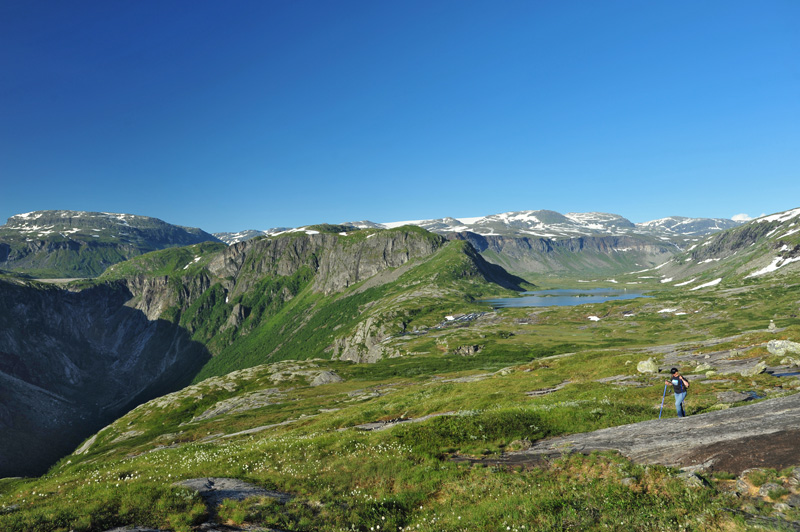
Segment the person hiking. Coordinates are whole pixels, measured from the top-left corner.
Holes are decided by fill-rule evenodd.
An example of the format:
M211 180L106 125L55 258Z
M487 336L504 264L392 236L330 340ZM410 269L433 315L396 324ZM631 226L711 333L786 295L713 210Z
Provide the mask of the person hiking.
M684 401L689 387L689 383L680 373L678 369L673 367L670 371L672 376L670 380L666 380L665 384L674 386L673 387L675 398L676 409L678 417L686 417L684 406Z

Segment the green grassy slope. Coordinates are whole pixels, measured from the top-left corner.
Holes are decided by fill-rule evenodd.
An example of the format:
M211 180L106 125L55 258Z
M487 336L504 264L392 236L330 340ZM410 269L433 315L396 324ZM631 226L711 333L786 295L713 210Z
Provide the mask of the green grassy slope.
M653 290L650 298L562 308L516 308L493 312L478 299L504 291L484 280L489 274L464 243L451 242L436 252L326 295L313 289L314 269L302 266L289 275L268 275L226 301L227 279L211 279L208 268L217 255L215 249L161 252L108 272L108 276L156 271L177 286L189 279L206 278L208 286L191 303L166 313L219 352L192 386L140 406L99 432L82 453L65 457L40 479L0 480L0 530L105 530L116 526L135 525L189 531L209 517L198 495L173 484L177 480L199 477L234 477L295 496L288 505L261 498L227 503L218 511L223 521L289 530L719 530L747 530L745 523L724 509L747 505L747 512L769 515L773 507L733 497L712 477L710 487L688 487L671 468L638 466L615 455L566 456L532 468L509 469L470 464L453 458L485 459L548 436L575 433L657 418L664 377L637 372L639 361L685 355L685 373L698 373L688 404L690 415L726 407L717 394L734 390L769 397L800 391L799 379L717 374L700 369L707 354L720 351L773 365L784 363L765 349L771 339L799 340L800 277L787 268L782 275L732 279L719 289L690 291L641 272L613 284ZM382 332L379 347L392 354L370 365L332 359L346 347L357 349L358 333L367 321ZM251 310L235 329L220 330L237 304ZM364 432L359 423L401 421L388 431ZM476 313L471 320L447 322L443 316ZM800 521L800 512L790 508L781 516ZM529 392L557 388L544 396ZM766 330L771 319L778 330Z
M0 481L0 527L4 530L103 530L124 524L188 530L208 518L198 495L174 485L175 480L199 477L234 477L295 496L286 506L261 498L226 504L218 512L230 524L250 524L288 530L673 530L746 530L744 523L724 509L745 504L721 489L725 481L709 479L713 487L688 487L671 468L637 466L616 455L566 456L527 470L486 467L451 460L455 457L488 457L548 436L591 430L658 417L664 378L637 372L638 361L691 350L698 365L713 350L734 350L740 358L760 358L776 365L764 346L770 339L800 340L796 303L800 298L800 278L786 276L779 282L746 283L717 296L662 287L652 298L575 307L503 310L488 313L464 324L429 329L439 311L457 312L478 308L475 302L448 296L445 289L454 285L476 297L485 289L467 274L472 269L452 246L440 253L377 288L358 285L330 299L301 290L276 316L283 326L301 314L328 306L337 311L328 316L344 329L373 290L380 290L381 298L420 323L415 334L399 334L385 342L401 354L369 365L325 359L287 360L216 376L141 406L98 433L86 452L66 457L42 478ZM688 405L690 415L718 408L718 392L750 391L769 397L798 391L799 382L763 374L745 378L735 374L696 379ZM420 418L435 415L420 423L402 422L390 430L366 433L354 427L369 422ZM430 305L400 307L404 296L423 289L431 291ZM323 319L297 347L329 334ZM463 345L481 345L476 354L461 357L454 349ZM550 394L532 397L528 392L563 386ZM612 377L632 379L638 386L618 385ZM772 507L760 506L747 511L768 514ZM321 374L341 377L318 385ZM799 519L796 509L783 513L784 518ZM766 331L768 321L773 319L779 332Z

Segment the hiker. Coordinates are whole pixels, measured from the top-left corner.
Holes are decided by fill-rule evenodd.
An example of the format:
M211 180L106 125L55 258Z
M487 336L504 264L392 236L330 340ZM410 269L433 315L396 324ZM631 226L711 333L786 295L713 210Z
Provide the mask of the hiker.
M673 387L675 398L676 409L678 417L686 417L684 406L684 401L689 387L689 383L680 373L677 368L672 367L670 371L672 378L665 381L665 384L674 386Z

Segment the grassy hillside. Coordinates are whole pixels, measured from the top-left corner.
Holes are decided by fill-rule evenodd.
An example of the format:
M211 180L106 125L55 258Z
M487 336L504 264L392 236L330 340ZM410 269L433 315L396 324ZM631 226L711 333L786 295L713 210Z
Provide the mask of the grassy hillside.
M765 347L770 339L800 340L797 318L800 283L798 277L765 278L723 290L693 292L666 287L657 278L639 281L654 289L650 298L575 307L491 310L473 300L487 290L457 248L449 245L437 254L395 274L390 281L371 287L367 281L331 297L312 293L300 269L295 280L296 294L275 315L225 352L228 360L247 366L249 353L261 345L274 351L272 362L293 353L304 360L283 360L208 378L185 389L142 405L98 433L82 453L66 457L42 478L0 481L1 530L101 530L131 524L175 530L191 530L209 517L198 494L174 484L178 480L201 477L233 477L294 496L286 505L265 497L223 504L218 519L231 525L252 524L286 530L747 530L743 519L724 509L746 506L749 513L772 515L772 506L733 497L724 474L707 478L709 487L688 486L671 468L638 466L615 454L568 455L528 468L489 467L478 461L549 436L581 432L659 417L664 377L637 371L637 363L653 357L660 365L677 356L693 384L688 406L690 415L730 406L719 402L721 392L740 391L767 398L798 391L800 381L764 373L748 377L705 370L706 357L721 353L739 360L781 364ZM320 349L333 334L391 310L397 313L387 324L407 323L382 344L399 355L368 365L319 357ZM441 313L465 313L472 310L486 312L469 321L441 324ZM270 335L292 328L298 336L278 342ZM359 424L385 422L388 430L359 430ZM788 509L782 518L800 520L797 509ZM457 348L464 346L480 347L465 357ZM454 286L469 296L459 299L450 289ZM670 404L663 415L675 416ZM775 492L776 502L789 496ZM262 286L256 293L274 292Z
M485 280L500 273L480 261L464 242L450 242L432 252L326 293L319 278L325 256L305 236L297 236L284 248L257 242L238 251L204 245L146 255L108 271L106 279L160 277L178 293L163 313L217 353L190 387L141 405L105 428L40 478L0 480L0 530L100 531L127 524L188 532L211 517L198 494L175 483L190 478L231 477L293 496L285 505L268 497L226 502L216 510L220 522L292 530L704 530L749 530L737 509L764 518L800 521L800 510L783 503L795 494L777 489L763 499L733 496L730 474L706 475L707 486L688 485L674 468L637 465L615 454L565 455L523 468L492 466L491 458L547 437L582 432L658 418L664 385L664 374L639 372L638 363L651 359L661 368L679 365L693 384L687 405L690 415L732 407L721 398L730 391L761 399L799 392L797 377L723 370L726 363L791 368L795 359L769 351L770 340L800 341L800 277L791 268L753 277L738 275L698 291L665 280L661 269L612 279L592 279L592 284L650 290L648 298L569 307L515 308L493 311L479 300L505 291ZM359 248L372 239L367 232L335 242L367 257L373 248ZM244 265L238 277L216 274L223 254ZM284 274L255 275L268 265L284 264ZM303 253L313 261L291 265L286 257ZM763 472L764 479L786 477L792 470ZM358 363L377 352L382 355L371 364ZM676 415L668 402L663 416ZM262 262L271 252L278 262Z

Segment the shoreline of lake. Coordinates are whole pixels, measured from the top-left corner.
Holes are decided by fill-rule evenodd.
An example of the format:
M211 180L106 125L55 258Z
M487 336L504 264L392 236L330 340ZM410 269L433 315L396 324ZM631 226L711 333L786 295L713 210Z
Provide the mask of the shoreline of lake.
M552 289L523 292L520 297L487 299L482 301L491 305L494 309L530 307L572 306L618 300L623 300L652 297L640 290L630 290L623 288L595 288L591 289Z

